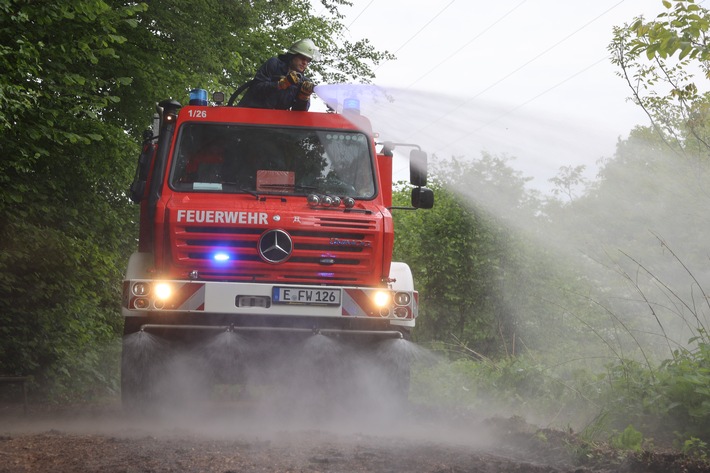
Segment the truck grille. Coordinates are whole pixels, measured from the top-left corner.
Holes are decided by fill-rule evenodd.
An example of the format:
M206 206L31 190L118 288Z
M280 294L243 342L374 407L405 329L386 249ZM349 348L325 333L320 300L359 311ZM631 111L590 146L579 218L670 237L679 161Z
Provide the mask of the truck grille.
M262 234L270 229L266 227L242 227L201 224L196 225L184 224L176 225L172 236L175 240L173 259L177 270L181 272L198 271L201 279L214 280L316 284L325 283L347 285L375 285L380 281L382 260L377 250L382 244L381 219L360 215L352 217L346 216L318 216L305 222L279 227L290 235L293 249L290 257L282 263L275 264L264 261L259 254L258 243ZM225 261L215 261L216 253L221 253Z

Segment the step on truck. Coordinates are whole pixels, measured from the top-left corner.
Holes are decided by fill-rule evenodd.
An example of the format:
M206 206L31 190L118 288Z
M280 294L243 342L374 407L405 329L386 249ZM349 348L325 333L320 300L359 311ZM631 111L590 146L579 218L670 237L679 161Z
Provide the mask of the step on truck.
M184 106L172 99L159 102L151 130L146 130L130 198L140 205L138 250L130 257L123 284L122 311L124 326L121 382L123 403L130 405L148 398L155 360L167 355L150 353L130 340L144 331L165 340L188 345L218 331L239 332L240 339L266 337L297 338L317 334L349 340L366 347L387 338L406 338L415 325L419 301L410 269L405 263L392 261L394 231L392 215L393 147L402 145L375 142L369 120L359 114L355 100L339 112L297 112L224 106L219 93L212 100ZM433 192L426 187L426 154L415 146L410 151L411 209L433 207Z

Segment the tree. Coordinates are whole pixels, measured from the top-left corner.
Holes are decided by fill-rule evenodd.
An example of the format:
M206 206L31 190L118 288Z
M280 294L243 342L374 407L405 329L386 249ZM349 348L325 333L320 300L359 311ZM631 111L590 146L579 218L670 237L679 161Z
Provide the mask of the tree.
M98 362L97 348L108 343L120 321L116 314L121 268L132 244L134 212L126 203L125 188L131 176L130 163L136 147L121 128L102 119L102 113L116 98L109 90L127 84L131 81L108 73L97 74L103 64L118 61L114 47L123 41L116 28L141 9L139 5L114 9L99 1L64 2L60 3L6 2L1 3L0 34L2 74L0 92L8 106L0 110L0 145L3 158L0 164L0 214L1 218L0 285L0 373L54 375L64 370L73 374L64 383L102 375L90 374Z
M597 216L590 218L588 222L605 222L606 230L598 232L606 243L626 252L622 256L616 251L613 260L628 274L645 273L649 280L642 286L638 281L646 278L629 277L636 289L649 299L680 296L682 301L690 301L689 307L695 306L696 291L701 290L705 272L701 267L692 269L698 280L688 282L686 287L676 287L677 282L687 280L694 264L707 258L702 240L705 202L707 198L708 152L710 148L710 92L706 89L710 76L710 12L692 0L662 0L665 11L649 22L641 16L629 24L614 29L614 36L609 48L612 53L612 60L632 91L634 101L642 107L651 120L652 129L638 128L632 132L629 138L619 143L615 158L605 163L600 173L600 179L580 204L596 210ZM683 321L688 314L687 309L659 310ZM672 287L673 296L659 290L658 279ZM600 211L605 203L613 207L613 212ZM668 258L674 254L688 267L683 269L676 258ZM658 255L659 245L668 250Z
M323 12L317 15L311 13L311 0L234 2L215 0L176 0L151 2L149 7L137 12L135 18L121 24L120 33L128 39L117 46L116 54L122 59L109 65L111 74L133 78L131 87L122 87L114 91L119 99L106 112L116 120L121 120L137 140L148 123L156 102L169 96L183 102L192 87L201 87L211 91L224 91L227 96L252 77L260 65L270 57L284 52L296 39L311 37L321 50L324 59L311 63L309 73L316 82L368 81L374 77L373 66L383 60L394 58L390 53L377 51L366 39L352 42L345 38L338 7L350 4L345 0L322 0ZM110 0L118 6L123 2Z
M706 152L710 145L710 130L707 125L709 96L707 91L703 92L694 74L700 72L705 80L710 77L710 43L708 36L710 21L708 10L696 4L694 0L662 0L663 6L668 10L660 14L653 20L647 21L642 17L636 18L632 24L614 28L614 35L609 47L612 57L612 63L619 67L619 74L628 84L632 92L632 98L647 114L655 130L659 132L668 146L680 155L696 152L700 149Z
M478 161L455 159L438 163L435 169L432 187L436 195L436 205L431 211L395 212L396 241L395 258L405 261L411 266L421 295L421 315L416 333L418 340L451 342L454 338L488 355L513 350L520 308L510 303L515 297L510 290L517 282L525 251L518 228L512 223L521 218L532 218L536 200L525 188L526 179L507 165L507 160L484 153ZM395 196L403 206L408 195L405 188Z
M557 197L562 196L569 202L571 202L575 199L577 191L587 183L583 175L583 173L586 167L584 165L572 166L561 166L558 175L548 180L555 186L552 190L552 194Z
M477 160L454 159L437 163L432 180L437 205L430 211L395 212L395 258L408 263L412 269L422 304L415 335L419 342L455 342L454 338L477 352L487 356L512 355L527 349L532 350L539 361L543 356L556 361L578 358L585 362L611 356L625 340L615 339L617 327L607 309L620 307L606 303L615 299L618 282L596 263L601 260L599 249L623 228L628 214L622 212L628 205L632 212L639 202L627 197L617 202L620 196L611 194L608 202L592 188L583 195L561 205L526 188L527 179L508 165L508 158L484 154ZM395 194L399 205L406 205L407 189ZM615 185L630 187L627 181L619 179Z
M657 321L649 320L648 307L639 303L639 290L643 289L646 298L653 304L655 313L660 315L674 342L683 343L690 335L677 325L679 321L685 323L684 317L691 314L677 304L668 305L669 294L662 288L664 284L684 300L693 301L690 306L702 307L698 294L702 293L704 284L710 284L705 268L707 259L705 236L707 231L705 214L708 203L707 180L710 172L709 161L681 159L671 153L658 134L648 127L637 127L626 140L619 141L614 158L603 162L598 179L585 195L574 202L565 218L584 240L578 238L580 246L590 258L624 276L623 280L611 285L612 277L608 276L610 291L616 293L617 312L637 321L653 322L647 331L657 333L661 330ZM629 287L626 292L620 290L622 284Z

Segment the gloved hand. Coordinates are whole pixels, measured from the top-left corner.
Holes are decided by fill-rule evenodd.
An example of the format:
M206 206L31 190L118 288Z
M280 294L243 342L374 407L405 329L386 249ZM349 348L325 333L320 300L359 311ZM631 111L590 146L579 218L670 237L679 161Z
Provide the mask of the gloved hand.
M300 74L295 71L291 71L289 74L281 78L277 84L278 89L284 90L294 85L298 85L302 79Z
M313 92L314 87L314 83L309 81L302 81L297 98L300 100L305 101L309 100L310 96Z

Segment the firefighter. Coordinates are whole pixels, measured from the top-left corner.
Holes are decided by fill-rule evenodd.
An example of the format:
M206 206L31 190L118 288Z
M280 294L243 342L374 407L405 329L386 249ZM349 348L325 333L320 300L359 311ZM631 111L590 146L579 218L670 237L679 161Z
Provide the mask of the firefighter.
M241 107L275 109L301 111L307 111L310 106L310 97L313 91L314 85L304 74L310 62L320 58L319 50L311 39L301 39L292 44L286 53L269 59L258 70L247 91L237 105Z

